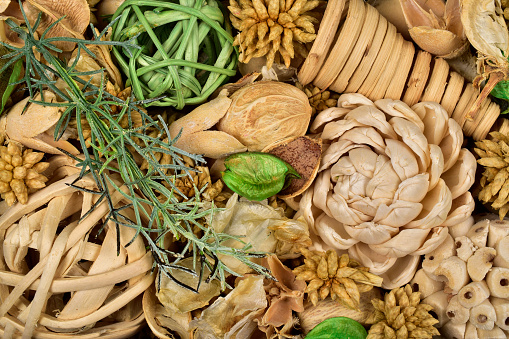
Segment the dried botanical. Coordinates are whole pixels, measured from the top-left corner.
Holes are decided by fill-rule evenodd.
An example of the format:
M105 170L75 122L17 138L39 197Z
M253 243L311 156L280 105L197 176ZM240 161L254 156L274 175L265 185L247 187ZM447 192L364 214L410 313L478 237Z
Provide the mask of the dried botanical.
M482 188L478 195L479 200L485 203L490 203L492 208L499 211L501 221L509 211L509 136L503 134L495 131L490 133L494 140L487 139L476 142L476 148L473 150L481 157L476 161L485 168L480 180L480 184Z
M26 149L23 151L21 145L15 142L9 142L7 146L0 146L0 190L1 196L7 203L11 207L17 199L22 204L26 204L28 200L28 195L46 186L45 184L48 179L41 173L48 168L49 163L41 161L45 153L35 152L31 149Z
M506 59L509 54L509 34L508 29L503 17L500 0L461 0L461 19L467 38L479 53L477 64L479 75L474 79L473 83L478 89L484 80L488 80L487 81L482 91L471 108L467 113L467 117L473 118L480 107L483 101L493 89L500 81L509 79L509 61Z
M384 300L377 299L371 300L377 313L374 317L379 319L369 330L367 339L385 339L408 338L427 338L431 339L433 335L441 335L433 325L439 322L429 312L434 308L429 305L420 303L420 292L413 292L409 284L404 287L394 289L385 295Z
M319 0L302 0L282 2L277 0L230 0L230 18L234 27L240 32L235 39L234 44L240 46L241 53L239 58L240 62L247 63L253 58L267 56L267 68L270 69L274 61L281 56L286 67L290 67L290 63L297 53L305 58L307 54L304 44L311 42L316 38L315 25L319 22L316 13L309 12L321 4Z
M400 1L403 12L409 31L411 37L422 49L435 55L447 58L453 58L458 56L464 52L467 48L468 44L459 13L460 0L450 0L444 3L442 0L433 1L417 0L403 0Z
M311 84L303 86L298 81L295 86L304 92L305 92L309 99L310 104L312 108L312 116L314 116L318 113L328 108L335 107L337 104L337 99L340 97L337 93L326 90L321 90L317 87Z
M381 287L382 282L382 278L371 273L369 273L369 269L361 266L358 262L349 258L348 254L343 254L340 258L334 250L329 250L326 252L312 251L302 248L301 251L305 258L305 264L294 269L297 278L308 281L306 292L311 302L316 305L319 299L325 299L330 294L331 298L340 302L349 308L358 310L360 302L360 293L369 291L375 286Z
M338 100L338 107L327 109L318 114L311 125L311 132L319 132L324 144L321 166L313 184L303 195L300 201L300 212L305 216L311 229L326 245L338 250L348 250L348 254L376 274L384 278L383 287L390 290L410 282L417 268L421 254L429 253L443 242L448 232L448 227L468 219L475 205L469 189L473 182L477 165L474 156L466 149L462 149L463 135L459 126L438 103L422 101L411 108L399 100L383 99L373 102L359 94L343 94Z

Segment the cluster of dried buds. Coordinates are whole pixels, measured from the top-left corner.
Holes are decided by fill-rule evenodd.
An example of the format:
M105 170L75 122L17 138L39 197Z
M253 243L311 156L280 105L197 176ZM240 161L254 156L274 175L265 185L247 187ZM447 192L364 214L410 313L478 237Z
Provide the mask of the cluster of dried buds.
M439 331L433 326L439 322L429 312L434 308L429 305L420 303L420 292L413 292L409 284L404 287L394 289L385 295L384 300L377 299L371 300L375 310L375 323L369 330L367 339L425 338L431 339L433 335L440 335Z
M369 291L375 286L381 287L382 278L370 273L368 268L360 266L358 262L349 258L348 254L343 254L340 258L334 250L330 250L326 252L312 251L303 248L301 251L305 258L304 265L294 268L294 272L298 278L309 282L305 292L308 293L308 297L313 305L317 305L319 296L323 301L330 294L332 299L341 302L346 306L352 309L359 309L360 299L360 293Z
M336 93L325 90L321 90L317 87L311 84L304 86L297 81L296 87L305 92L309 99L310 104L312 108L312 116L328 108L335 107L337 104L337 100L340 96Z
M491 203L491 207L499 211L500 218L503 219L509 210L509 137L497 131L490 133L494 140L484 140L476 142L475 152L481 157L477 161L480 165L484 166L485 170L482 175L480 182L482 189L478 195L479 200L486 203Z
M310 11L316 8L321 2L316 0L302 0L282 2L278 0L235 0L231 0L228 8L231 13L230 17L232 24L240 33L235 39L234 44L240 46L240 53L239 61L247 63L253 58L267 56L267 68L271 68L276 57L281 57L288 68L296 52L305 58L307 54L304 44L311 42L316 38L315 29L315 24L319 22L315 14Z
M0 146L0 190L1 196L7 203L11 207L17 199L22 204L26 204L28 200L28 194L44 187L48 179L42 174L48 167L50 163L44 162L40 162L45 154L40 152L35 152L31 149L22 150L22 146L15 142L10 142L7 146Z

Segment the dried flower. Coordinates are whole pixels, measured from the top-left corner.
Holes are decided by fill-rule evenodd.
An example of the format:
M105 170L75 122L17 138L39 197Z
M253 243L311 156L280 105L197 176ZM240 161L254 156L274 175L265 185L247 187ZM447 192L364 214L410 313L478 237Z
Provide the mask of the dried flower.
M278 0L230 0L229 9L231 13L230 18L234 27L241 33L235 38L234 45L240 45L241 52L239 62L247 63L253 58L267 56L267 68L270 69L276 57L282 57L286 67L290 66L291 59L295 57L295 51L306 58L307 54L303 44L311 42L316 38L315 25L319 21L314 13L309 12L319 5L321 1L313 0L301 0L282 2Z
M383 301L379 299L372 300L373 306L375 307L377 315L381 320L372 325L368 333L367 339L385 339L408 338L432 338L433 335L441 335L433 325L439 322L429 312L434 308L429 305L420 303L420 293L412 291L410 285L395 289L386 294Z
M484 166L485 170L482 175L480 182L482 189L478 195L479 200L486 203L491 203L492 208L499 211L499 215L501 220L505 217L509 210L509 137L499 132L491 132L490 135L495 139L491 140L483 140L476 142L476 148L473 150L481 157L477 161L480 165Z
M26 204L28 200L28 194L45 187L45 183L48 179L44 175L40 174L48 168L49 163L45 162L40 162L44 156L45 153L35 152L31 149L26 149L22 152L22 146L15 142L11 142L6 146L0 146L0 190L1 196L7 203L11 207L17 199L22 204Z
M300 204L300 208L312 231L327 245L337 250L348 250L348 254L376 274L384 278L382 287L389 289L399 287L409 282L417 269L421 254L429 253L443 242L448 232L448 227L468 219L475 205L473 197L468 190L473 183L477 165L474 156L466 149L462 149L463 135L460 127L439 104L432 102L422 102L410 107L401 101L384 99L373 102L359 94L342 94L338 100L338 107L324 110L315 117L310 129L312 133L319 132L324 144L321 166L314 182L303 194Z
M317 87L311 84L304 86L298 81L295 86L304 92L305 92L309 99L310 104L312 108L312 116L328 108L337 106L337 99L339 98L339 94L325 90L321 90Z
M381 286L382 278L370 273L368 268L360 266L358 262L349 258L348 254L343 254L340 258L334 250L330 250L326 252L312 251L302 248L301 251L305 258L304 262L305 264L294 269L294 272L298 278L309 282L306 291L311 302L316 305L319 297L323 300L330 294L332 299L340 301L349 308L358 310L360 302L360 293L371 290L375 286Z

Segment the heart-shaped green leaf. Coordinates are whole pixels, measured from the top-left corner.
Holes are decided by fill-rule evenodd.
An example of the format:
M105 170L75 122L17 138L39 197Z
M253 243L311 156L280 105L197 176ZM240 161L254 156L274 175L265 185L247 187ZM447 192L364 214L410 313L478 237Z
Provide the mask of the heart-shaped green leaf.
M257 152L236 153L225 159L225 163L226 171L222 172L222 178L226 185L235 192L251 200L260 201L276 194L287 186L294 177L300 178L300 176L293 167L281 159L268 153Z
M306 339L364 339L367 337L367 333L365 329L361 324L354 320L346 317L336 317L327 319L319 324L311 330L305 338Z

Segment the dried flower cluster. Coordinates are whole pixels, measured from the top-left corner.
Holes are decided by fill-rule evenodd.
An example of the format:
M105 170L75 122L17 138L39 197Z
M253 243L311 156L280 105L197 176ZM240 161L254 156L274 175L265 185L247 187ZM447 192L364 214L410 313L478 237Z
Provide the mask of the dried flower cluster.
M303 86L298 81L295 86L305 92L309 99L310 104L312 108L312 116L328 108L335 107L337 104L337 100L340 96L336 93L325 90L321 90L317 87L311 84Z
M358 309L360 302L360 293L369 291L375 286L381 286L382 278L370 273L368 268L360 266L358 262L349 258L348 254L343 254L340 258L334 250L330 250L326 252L312 251L303 248L301 251L305 258L304 261L305 264L294 269L294 272L298 278L309 282L306 291L311 302L316 305L319 297L323 300L330 294L332 299L340 301L346 306L352 309Z
M440 245L448 233L448 227L468 219L475 206L474 200L469 190L474 181L477 164L474 155L462 147L463 137L460 126L450 118L444 108L435 102L422 102L410 107L401 101L384 99L373 102L360 94L342 94L338 100L338 107L329 108L317 114L310 127L311 133L319 133L325 146L318 174L313 184L304 192L299 204L301 213L305 216L311 229L328 246L338 250L348 250L348 254L383 279L383 287L387 289L397 288L409 282L415 273L420 260L420 255L428 253Z
M314 13L309 12L319 5L321 1L313 0L302 0L290 1L268 0L230 0L229 9L231 13L230 18L234 27L241 33L235 38L234 45L240 46L240 53L239 62L247 63L253 58L267 56L267 68L271 68L276 57L281 57L288 68L296 52L306 58L307 52L303 44L311 42L315 39L315 24L319 22Z
M503 219L509 210L509 137L499 132L491 132L490 134L494 140L484 140L476 142L475 152L481 157L476 161L485 168L480 183L482 189L478 195L479 200L487 203L491 203L491 207L499 211L500 218Z
M22 152L22 146L14 142L10 142L7 146L0 146L0 191L2 199L6 200L8 205L12 206L17 199L22 205L27 203L29 194L44 187L48 179L41 173L47 169L50 163L45 162L40 162L44 156L45 153L35 152L31 149L26 149Z
M371 300L376 312L375 319L381 319L370 327L367 339L387 339L420 338L432 338L433 335L441 335L433 325L439 322L429 312L434 308L429 305L420 303L420 292L413 292L409 284L405 286L395 289L386 294L383 301L379 299Z

